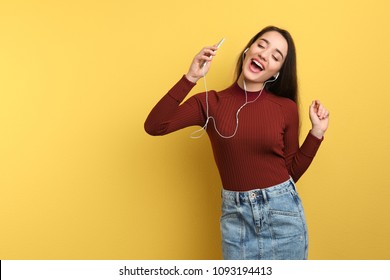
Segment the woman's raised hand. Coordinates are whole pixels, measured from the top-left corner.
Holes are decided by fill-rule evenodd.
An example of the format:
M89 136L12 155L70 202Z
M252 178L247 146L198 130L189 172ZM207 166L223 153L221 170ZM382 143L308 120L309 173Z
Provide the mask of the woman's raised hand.
M216 54L217 49L218 49L216 45L208 47L205 47L195 56L193 60L186 76L187 79L192 82L195 83L201 78L205 75L206 75L209 70L212 59Z

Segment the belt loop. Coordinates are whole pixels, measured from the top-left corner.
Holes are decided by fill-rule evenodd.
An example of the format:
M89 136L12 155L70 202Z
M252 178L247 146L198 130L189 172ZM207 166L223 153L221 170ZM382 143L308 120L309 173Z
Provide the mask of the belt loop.
M236 205L239 206L240 206L240 192L236 192Z
M295 183L291 177L290 176L290 180L288 181L290 181L290 185L291 185L294 192L297 192L296 188Z
M269 203L268 202L266 191L265 189L260 190L262 191L262 193L263 199L265 204Z

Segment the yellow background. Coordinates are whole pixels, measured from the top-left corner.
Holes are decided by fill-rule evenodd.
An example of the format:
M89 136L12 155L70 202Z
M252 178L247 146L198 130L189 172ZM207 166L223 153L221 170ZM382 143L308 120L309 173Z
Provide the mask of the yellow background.
M207 80L209 88L220 90L231 84L236 59L247 41L264 26L272 24L290 30L297 45L301 109L301 141L310 128L308 107L312 99L319 98L331 111L331 123L322 146L310 168L298 183L308 221L310 241L309 258L314 259L390 259L389 190L390 127L389 122L390 85L388 80L390 59L389 16L390 3L384 0L363 1L343 0L316 1L296 0L265 1L181 0L149 1L142 0L102 1L83 0L59 1L0 1L0 259L221 259L219 224L221 185L207 137L197 140L190 139L189 134L198 128L188 128L164 137L151 137L144 132L143 123L151 108L187 70L193 57L203 46L213 44L226 36L225 42L214 61ZM192 92L204 91L201 81Z

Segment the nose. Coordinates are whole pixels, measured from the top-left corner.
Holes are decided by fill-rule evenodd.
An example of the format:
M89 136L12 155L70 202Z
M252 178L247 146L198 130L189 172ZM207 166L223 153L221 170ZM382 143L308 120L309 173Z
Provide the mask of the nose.
M270 54L267 50L263 50L263 51L258 54L260 55L258 55L260 59L266 62L267 62Z

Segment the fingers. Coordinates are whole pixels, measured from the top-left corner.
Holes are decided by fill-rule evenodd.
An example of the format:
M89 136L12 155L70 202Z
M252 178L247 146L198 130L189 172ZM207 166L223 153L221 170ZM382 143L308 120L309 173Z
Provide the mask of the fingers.
M216 54L217 49L218 49L216 45L212 46L206 47L204 47L194 58L188 71L186 75L187 79L195 83L202 77L206 75L210 67L210 63L213 58Z
M314 100L310 106L310 112L317 115L317 117L321 120L325 119L329 117L329 112L319 100Z
M210 47L206 47L202 49L196 57L200 65L204 66L204 64L211 61L216 54L217 47L216 46L212 46Z

